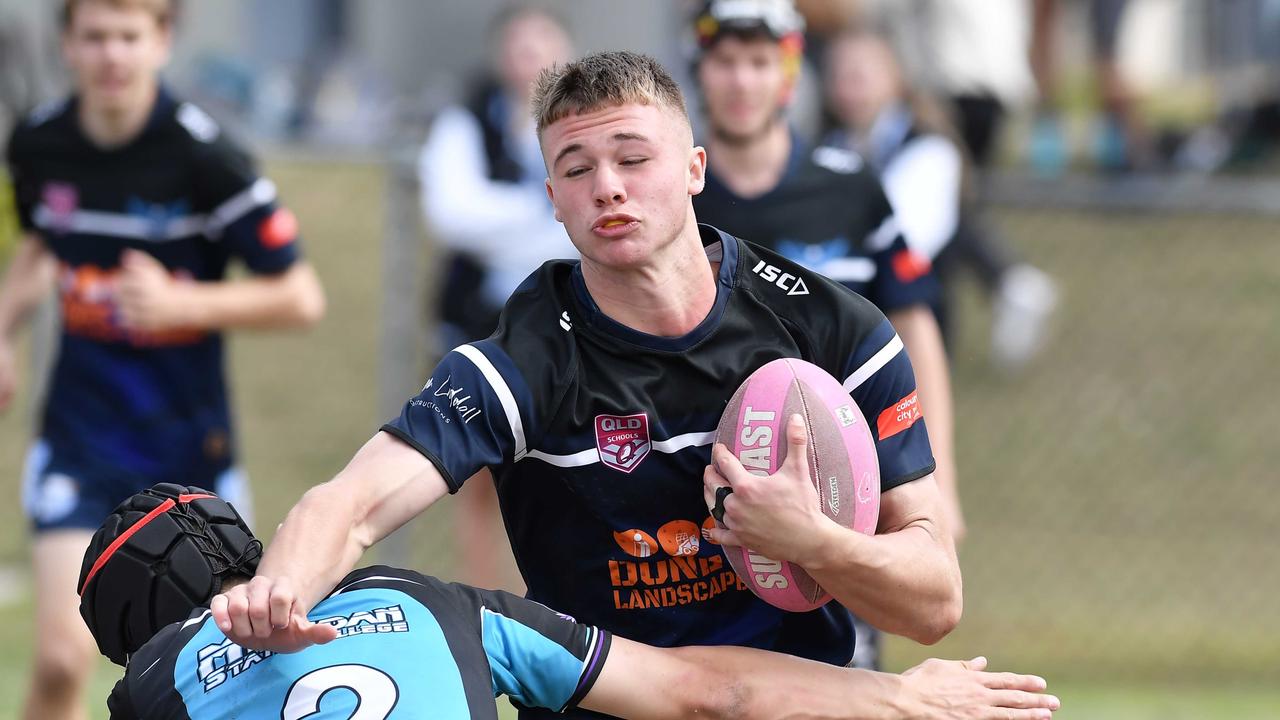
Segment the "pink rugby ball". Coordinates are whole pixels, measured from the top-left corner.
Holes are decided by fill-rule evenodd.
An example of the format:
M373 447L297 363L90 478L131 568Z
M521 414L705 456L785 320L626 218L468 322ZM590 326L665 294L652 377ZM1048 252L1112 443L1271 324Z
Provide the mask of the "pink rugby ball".
M787 453L786 428L789 416L798 413L804 418L809 442L808 464L821 511L841 525L868 535L875 533L879 511L880 475L873 435L863 414L839 381L817 366L802 360L783 358L768 363L749 375L730 400L718 424L715 441L724 444L750 472L759 475L773 474L783 465ZM736 574L759 598L786 611L801 612L817 609L832 598L801 566L773 559L744 547L722 548Z

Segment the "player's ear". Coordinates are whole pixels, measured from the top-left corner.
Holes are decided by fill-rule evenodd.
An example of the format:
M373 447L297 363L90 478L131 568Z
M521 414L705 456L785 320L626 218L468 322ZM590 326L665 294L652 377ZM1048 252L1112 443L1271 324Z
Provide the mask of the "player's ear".
M705 186L705 175L707 159L705 149L700 146L693 146L690 151L689 162L688 192L691 196L700 194Z
M549 178L545 178L544 182L547 196L553 207L555 220L563 224L564 220L554 198L554 191Z

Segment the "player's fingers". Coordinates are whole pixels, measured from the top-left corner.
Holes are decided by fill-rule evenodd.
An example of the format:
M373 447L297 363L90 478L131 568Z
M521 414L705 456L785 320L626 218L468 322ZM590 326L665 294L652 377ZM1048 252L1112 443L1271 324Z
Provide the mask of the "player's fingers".
M248 611L249 603L246 594L242 592L235 592L228 595L227 610L231 625L230 630L223 631L238 644L242 644L253 637L253 630L249 618Z
M1002 672L983 673L981 680L982 684L991 689L996 689L1038 691L1044 690L1047 686L1047 682L1039 676Z
M713 447L712 458L714 468L727 483L736 486L743 481L745 477L752 477L742 466L738 459L728 449L725 445L718 443Z
M1022 709L1000 708L992 708L989 713L979 717L989 718L992 720L1052 720L1053 714L1053 710L1045 708Z
M218 594L211 599L210 608L214 621L218 628L225 634L231 630L231 623L228 611L228 597L224 594Z
M706 537L710 542L724 546L736 547L742 544L734 532L723 526L719 526L712 528L705 529Z
M703 474L703 487L704 501L709 510L714 504L714 495L717 488L730 485L716 470L713 466L707 466Z
M247 614L252 634L258 638L266 638L271 635L273 628L271 621L271 608L270 603L273 583L268 578L256 577L248 585L247 598L248 596Z
M786 458L784 464L796 475L802 477L808 477L808 439L803 418L799 413L794 413L789 417L786 429L786 434L788 446Z
M295 619L298 624L298 628L304 639L313 644L324 644L336 639L338 633L337 629L333 625L326 623L313 623L304 617L298 616Z
M1056 696L1049 694L1011 690L998 690L993 692L993 704L999 707L1021 709L1041 709L1057 710L1061 703Z
M286 579L278 579L271 589L268 602L269 620L271 627L279 629L287 627L294 609L296 597Z

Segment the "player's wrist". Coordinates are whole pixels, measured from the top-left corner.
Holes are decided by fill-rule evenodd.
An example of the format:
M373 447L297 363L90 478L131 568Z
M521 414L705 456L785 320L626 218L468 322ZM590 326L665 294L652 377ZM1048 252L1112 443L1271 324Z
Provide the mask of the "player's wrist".
M855 541L862 536L853 531L843 527L824 515L819 515L815 520L814 528L807 536L810 542L798 549L794 562L811 572L824 572L843 565L843 559L849 555L848 543L851 539Z

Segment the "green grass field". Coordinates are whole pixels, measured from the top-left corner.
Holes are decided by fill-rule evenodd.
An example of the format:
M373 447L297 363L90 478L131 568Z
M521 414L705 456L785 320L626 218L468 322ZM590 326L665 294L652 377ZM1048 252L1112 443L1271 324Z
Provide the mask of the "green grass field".
M1271 537L1280 520L1274 480L1280 452L1270 430L1280 424L1280 326L1275 321L1280 289L1280 253L1274 221L1206 216L1104 215L1009 211L999 218L1021 253L1058 277L1064 292L1055 341L1046 354L1016 377L997 375L985 362L986 305L972 287L964 294L965 322L955 357L959 458L971 536L961 550L966 586L966 616L960 627L936 649L892 642L888 661L897 670L929 655L963 658L985 653L995 666L1043 673L1066 702L1061 718L1274 718L1280 715L1280 614L1274 611L1280 553ZM326 283L331 313L320 328L309 335L236 335L230 364L244 457L255 484L257 525L266 536L305 487L330 477L381 422L375 403L383 176L376 166L278 162L270 171L302 221L310 255ZM16 717L26 682L30 643L30 604L20 572L0 576L0 718ZM416 568L454 577L447 502L407 529ZM0 418L0 473L13 499L28 427L21 411ZM26 537L19 503L0 504L0 567L25 570ZM97 677L97 695L104 695L117 673L105 662Z

